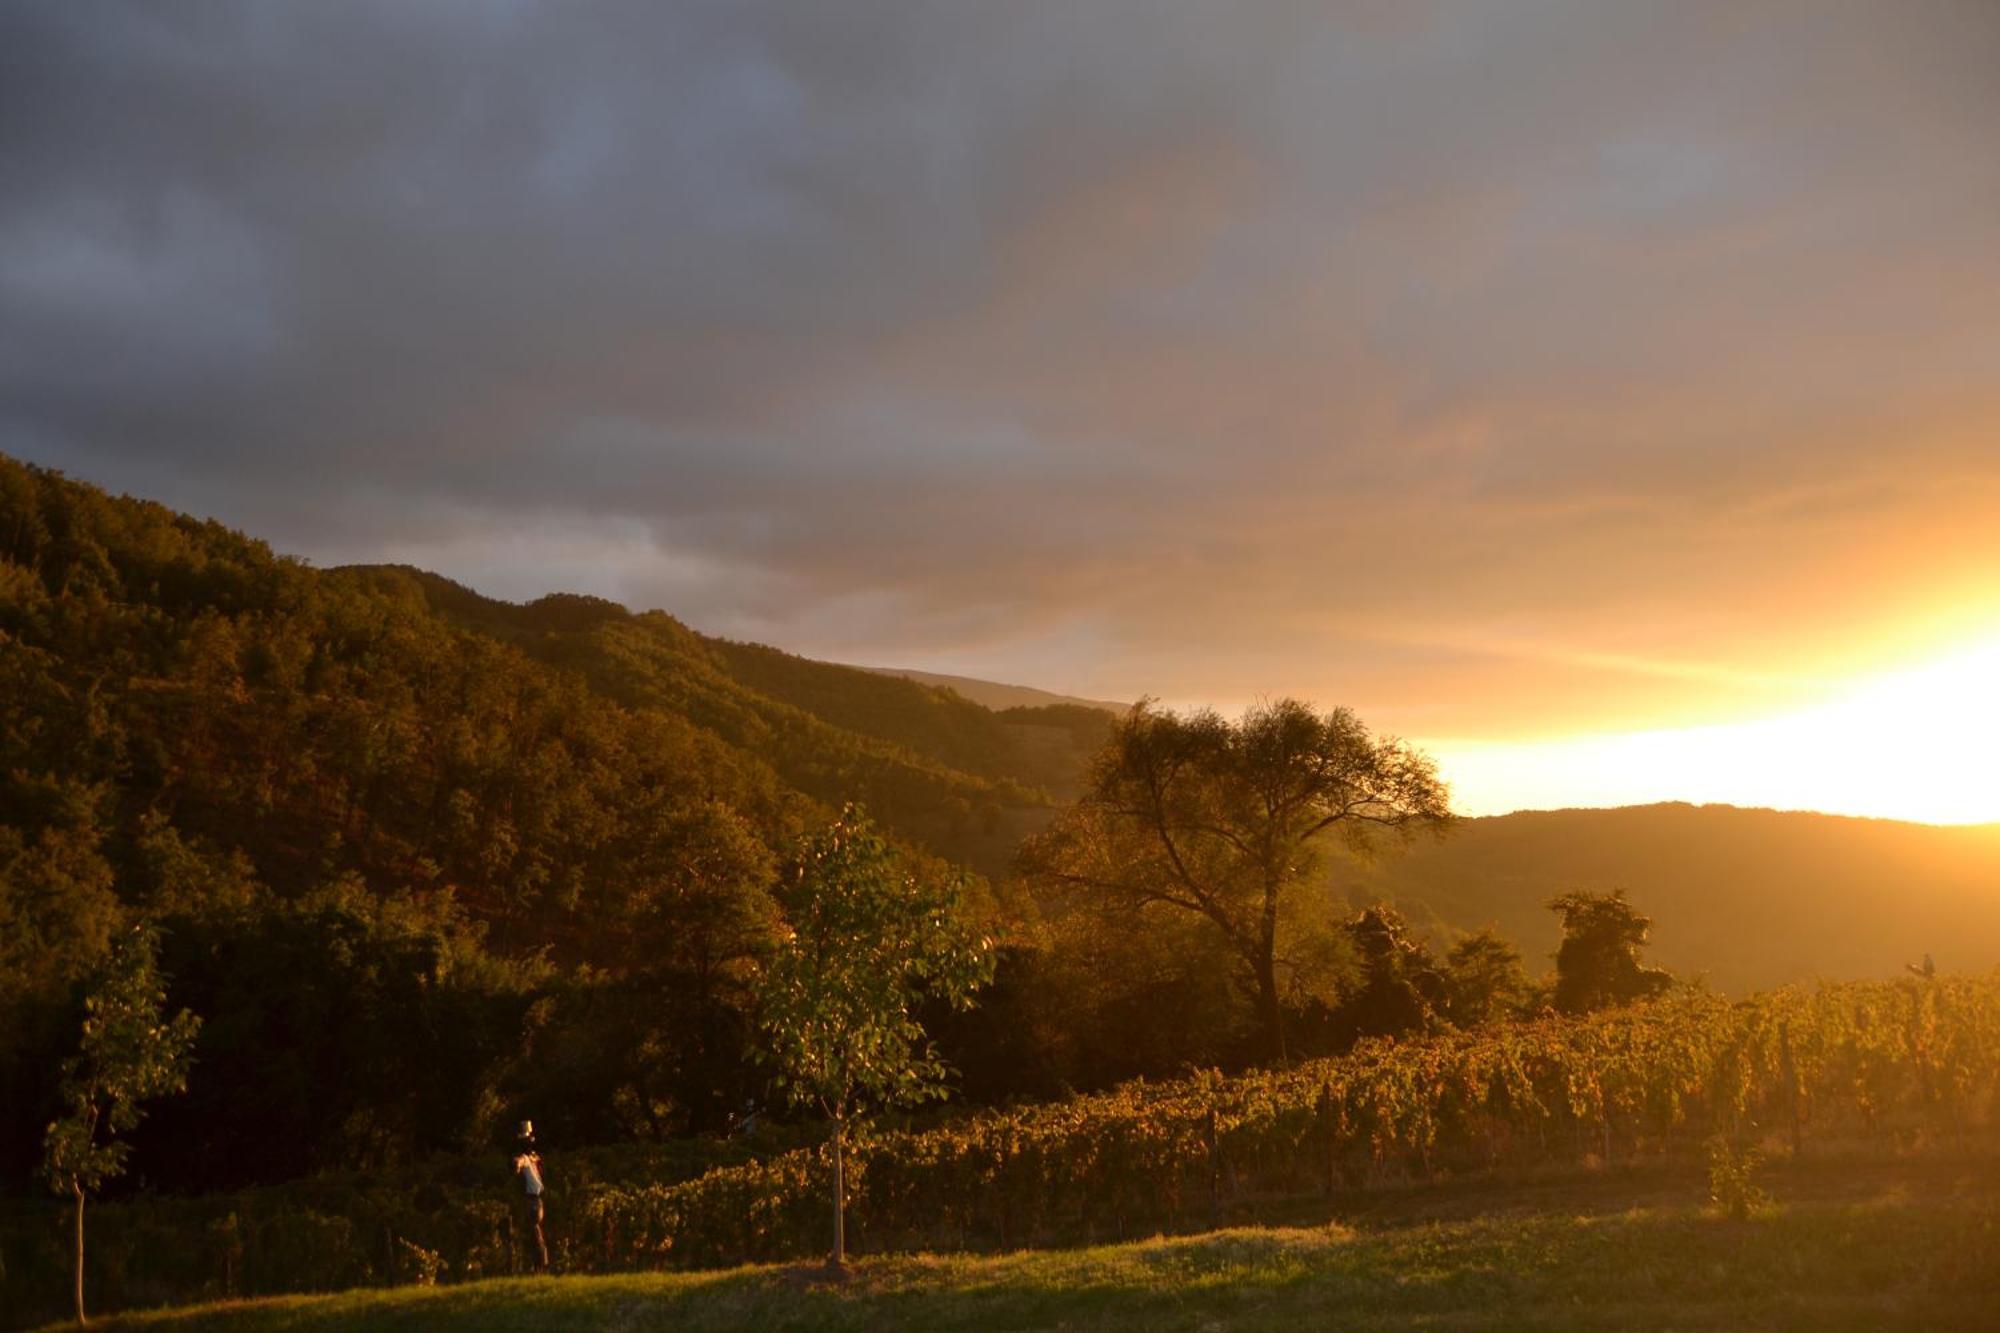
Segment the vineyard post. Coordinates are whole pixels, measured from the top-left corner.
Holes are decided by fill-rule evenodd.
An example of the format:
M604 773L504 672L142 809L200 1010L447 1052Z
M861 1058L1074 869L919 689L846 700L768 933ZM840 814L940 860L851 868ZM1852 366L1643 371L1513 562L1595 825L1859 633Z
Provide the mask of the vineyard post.
M994 1185L997 1206L996 1211L1000 1249L1004 1252L1010 1248L1011 1220L1014 1173L1006 1169L1015 1156L1016 1131L1010 1125L1004 1132L997 1158Z
M1220 1155L1216 1112L1212 1104L1206 1111L1204 1122L1204 1140L1207 1152L1209 1176L1210 1227L1219 1226L1220 1202Z
M74 1294L78 1325L85 1323L85 1275L83 1258L85 1241L84 1215L86 1192L81 1184L73 1184L72 1189L75 1201L74 1218L74 1241L77 1258L74 1277Z
M1923 1115L1934 1124L1939 1097L1930 1029L1934 1019L1934 1007L1931 1001L1935 993L1931 980L1927 979L1913 984L1906 983L1910 1002L1906 1037L1917 1074Z
M845 1189L843 1147L845 1116L841 1115L835 1118L832 1139L833 1206L834 1236L831 1266L836 1272L844 1268L846 1255L845 1238Z
M1779 1046L1781 1075L1785 1089L1789 1117L1791 1150L1794 1159L1800 1155L1802 1144L1802 1111L1798 1080L1789 1024L1788 1020L1779 1025Z
M1317 1105L1317 1117L1323 1128L1325 1139L1323 1193L1330 1198L1336 1190L1338 1171L1338 1131L1331 1080L1322 1082Z
M1611 1100L1603 1082L1606 1071L1601 1067L1592 1074L1592 1084L1596 1099L1602 1168L1607 1169L1611 1166Z

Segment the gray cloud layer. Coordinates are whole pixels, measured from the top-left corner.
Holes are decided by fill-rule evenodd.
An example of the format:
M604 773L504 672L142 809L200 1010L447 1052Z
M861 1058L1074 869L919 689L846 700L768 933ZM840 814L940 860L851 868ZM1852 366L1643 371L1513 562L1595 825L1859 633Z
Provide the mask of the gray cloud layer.
M1933 622L1954 597L2000 611L2000 12L1990 4L1732 4L1008 5L466 4L8 4L0 10L0 448L225 518L320 559L408 557L509 596L579 586L811 652L1005 673L1084 692L1227 698L1294 689L1373 707L1406 728L1506 729L1570 710L1642 718L1664 687L1754 705L1763 678L1836 655L1862 607L1884 629Z

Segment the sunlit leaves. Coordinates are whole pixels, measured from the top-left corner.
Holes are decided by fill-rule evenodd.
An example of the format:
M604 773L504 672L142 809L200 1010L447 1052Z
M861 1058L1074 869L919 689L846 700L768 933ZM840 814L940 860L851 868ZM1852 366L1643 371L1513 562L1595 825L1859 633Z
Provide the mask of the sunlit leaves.
M1406 1041L1367 1041L1346 1056L1228 1078L1204 1074L1023 1108L990 1111L930 1129L882 1134L856 1152L854 1213L877 1245L951 1245L973 1234L1008 1243L1154 1227L1206 1217L1212 1168L1219 1159L1239 1196L1264 1200L1319 1193L1333 1176L1349 1187L1487 1167L1657 1156L1696 1147L1713 1133L1769 1132L1798 1118L1805 1136L1953 1131L1990 1122L2000 1083L2000 977L1798 987L1739 1002L1695 991L1578 1018L1553 1016ZM726 1263L803 1254L821 1220L814 1197L826 1188L825 1159L798 1152L659 1188L622 1191L597 1202L593 1219L621 1236L670 1238L675 1263ZM607 1253L605 1266L658 1260L658 1252Z
M763 1044L790 1098L834 1118L844 1118L858 1104L893 1107L941 1095L946 1073L915 1016L915 1006L928 997L963 1009L994 972L993 942L965 919L962 884L911 875L887 842L851 806L837 821L807 839L777 890L785 921L757 990Z
M86 996L79 1051L63 1064L60 1090L66 1113L47 1128L43 1176L56 1192L92 1191L122 1170L128 1146L114 1137L138 1126L146 1100L185 1089L189 1055L200 1020L184 1010L170 1018L165 1015L165 987L156 967L156 942L151 930L138 929L121 936Z
M1205 709L1182 715L1141 704L1123 721L1095 763L1086 794L1022 852L1022 868L1052 910L1185 912L1207 923L1239 963L1270 1058L1285 1055L1279 945L1298 913L1294 897L1313 872L1323 845L1334 840L1361 852L1383 836L1445 826L1450 817L1448 793L1428 758L1393 738L1375 737L1345 708L1321 714L1295 699L1255 707L1234 724Z

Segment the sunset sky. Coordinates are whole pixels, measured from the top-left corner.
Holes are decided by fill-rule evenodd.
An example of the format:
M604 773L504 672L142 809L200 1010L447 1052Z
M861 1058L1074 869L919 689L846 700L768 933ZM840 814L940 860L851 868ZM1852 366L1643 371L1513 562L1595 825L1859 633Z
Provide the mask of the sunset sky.
M947 671L1092 696L1235 708L1284 693L1339 704L1434 751L1468 812L1680 798L1953 821L2000 820L2000 4L1896 3L1034 4L36 4L0 3L0 451L223 520L319 563L407 560L506 598L584 590L820 658Z

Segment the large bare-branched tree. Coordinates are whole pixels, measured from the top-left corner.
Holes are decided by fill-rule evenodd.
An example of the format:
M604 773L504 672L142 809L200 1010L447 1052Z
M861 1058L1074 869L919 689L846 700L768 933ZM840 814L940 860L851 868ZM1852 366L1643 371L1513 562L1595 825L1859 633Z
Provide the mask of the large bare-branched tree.
M1235 724L1208 710L1180 714L1141 703L1126 717L1095 762L1085 794L1022 852L1021 869L1040 887L1112 906L1161 906L1195 914L1212 924L1242 965L1268 1058L1283 1060L1285 1043L1279 948L1294 896L1316 869L1324 846L1336 840L1356 849L1370 849L1384 834L1442 827L1450 818L1448 794L1429 758L1394 738L1376 737L1346 708L1319 713L1306 703L1287 698L1251 709Z

